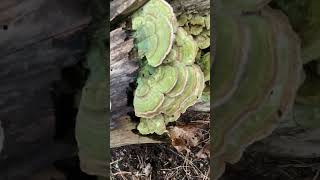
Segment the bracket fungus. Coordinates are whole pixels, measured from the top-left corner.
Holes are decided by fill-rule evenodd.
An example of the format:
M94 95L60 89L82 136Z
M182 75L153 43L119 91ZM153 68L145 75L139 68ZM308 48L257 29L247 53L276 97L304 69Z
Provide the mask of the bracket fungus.
M206 82L210 80L210 71L211 65L210 56L210 52L209 52L205 54L197 61L198 66L199 65L201 69L204 73L204 77Z
M302 54L303 63L307 63L313 60L320 58L320 12L319 14L320 3L318 0L314 0L296 1L298 0L290 1L279 0L273 2L275 6L279 8L287 14L290 22L301 38ZM299 11L299 13L295 12Z
M179 118L180 114L185 112L187 108L195 104L201 95L204 88L204 77L203 73L197 65L184 65L180 63L171 66L167 65L162 65L158 67L155 73L144 79L138 78L138 84L134 98L134 107L136 116L141 117L138 129L141 134L148 134L152 133L163 134L165 131L165 125L169 122L175 121Z
M194 38L197 43L198 47L201 49L205 49L209 47L210 45L210 15L207 13L203 15L188 13L182 13L178 18L178 22L179 26L184 28L188 33L189 34L193 35Z
M190 36L192 36L198 48L196 57L196 61L195 63L199 65L204 74L206 83L204 92L200 100L198 101L203 102L209 102L210 100L210 67L212 64L210 61L210 52L208 52L208 51L210 47L210 16L207 12L200 14L199 13L195 14L191 12L184 12L177 17L177 19L179 26L185 30Z
M170 51L172 47L173 42L176 23L175 16L171 7L166 1L162 0L150 0L139 10L133 15L132 20L132 28L135 32L134 35L139 56L144 57L145 56L150 66L156 67L160 65Z
M199 47L192 34L188 33L184 28L178 26L178 22L169 4L163 0L151 0L133 15L132 20L132 28L134 32L135 41L141 63L140 71L137 80L137 87L134 93L133 105L136 116L141 117L140 122L137 128L141 134L148 134L155 133L160 135L166 132L166 125L170 122L174 122L191 106L198 102L205 86L205 80L203 72L199 66L195 62ZM201 24L206 27L205 18ZM147 62L142 58L145 56Z
M105 158L106 141L107 139L106 123L108 106L107 99L107 83L106 85L107 72L105 67L104 54L105 50L104 41L105 36L101 35L105 30L104 26L100 26L97 30L93 32L93 35L90 40L90 44L86 58L86 62L90 71L89 75L81 94L81 98L77 116L76 129L76 138L79 151L78 150L81 170L89 174L95 174L103 177L107 177Z
M222 42L217 44L217 54L213 69L213 81L215 84L215 92L212 96L214 104L215 122L212 130L214 131L214 143L210 145L213 151L212 162L216 168L213 171L213 179L217 179L224 171L225 163L234 163L239 160L245 148L254 142L263 138L270 134L277 124L288 112L291 108L294 102L296 92L300 83L301 68L299 39L290 26L285 15L268 7L264 7L259 15L238 16L223 14L217 15L217 41Z
M204 74L205 86L201 97L201 101L206 102L210 102L210 71L212 63L211 64L210 56L210 52L207 52L207 53L200 57L196 62L200 67Z
M184 29L179 27L177 30L175 38L174 44L169 54L166 58L164 62L165 63L176 62L180 62L186 65L192 65L194 62L197 55L198 49L197 43L194 40L192 36L187 33Z

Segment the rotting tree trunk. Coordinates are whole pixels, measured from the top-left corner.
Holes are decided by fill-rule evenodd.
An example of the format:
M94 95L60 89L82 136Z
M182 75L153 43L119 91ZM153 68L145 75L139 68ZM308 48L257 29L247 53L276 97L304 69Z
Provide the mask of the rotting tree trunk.
M320 157L320 107L316 106L309 105L295 104L295 105L291 112L282 121L271 135L261 141L254 144L248 148L248 152L261 152L269 154L276 157L282 157L305 158L316 158Z
M134 82L138 67L137 61L134 57L129 55L133 47L133 40L130 35L130 32L124 31L125 24L120 22L121 17L123 22L130 19L129 15L135 10L142 6L146 2L142 0L121 0L121 3L115 0L111 2L111 17L110 21L115 20L119 25L116 29L112 30L110 34L110 77L110 93L112 106L111 111L112 116L111 125L111 132L110 137L111 143L111 147L116 147L125 145L145 143L159 143L159 142L143 136L138 135L133 133L132 130L136 128L136 123L128 119L127 112L133 112L133 107L127 103L130 101L130 93L128 96L128 91L130 91L130 83ZM185 1L177 0L172 1L168 1L172 6L176 14L187 11L196 12L208 12L210 8L210 0L189 0ZM196 105L190 109L193 111L199 111L200 114L204 111L210 111L210 106L208 102L207 104Z
M0 80L1 84L0 93L0 119L3 132L0 136L4 136L3 147L0 146L0 178L5 180L26 179L33 172L38 169L53 163L54 161L73 156L76 149L76 144L72 143L68 144L56 141L54 139L57 120L55 116L54 103L51 98L51 90L53 82L61 79L61 68L75 64L85 49L85 44L81 42L81 38L86 34L83 30L90 21L90 17L85 12L83 4L76 0L67 1L53 0L39 0L17 1L5 0L0 2Z

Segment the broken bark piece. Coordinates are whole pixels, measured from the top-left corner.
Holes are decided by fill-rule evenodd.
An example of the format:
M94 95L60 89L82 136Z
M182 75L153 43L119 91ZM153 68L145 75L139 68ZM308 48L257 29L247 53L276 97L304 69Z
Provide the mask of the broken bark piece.
M113 20L117 18L115 17L121 17L123 18L130 15L135 11L145 4L148 0L112 0L110 4L110 21L115 21Z
M210 11L210 0L168 0L168 1L171 5L173 8L176 15L179 15L186 12L197 12L202 15Z
M110 147L112 148L117 147L134 144L149 143L161 143L161 141L154 140L148 137L142 136L140 134L136 134L131 131L136 130L137 126L137 124L133 122L132 121L129 116L122 116L121 118L117 119L117 125L119 128L112 129L110 133Z

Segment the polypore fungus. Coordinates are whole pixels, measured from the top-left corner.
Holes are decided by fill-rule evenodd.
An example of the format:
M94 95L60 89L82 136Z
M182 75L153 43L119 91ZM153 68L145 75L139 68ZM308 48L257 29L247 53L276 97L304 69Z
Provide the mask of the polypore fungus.
M210 69L211 65L210 56L210 52L209 52L205 54L197 61L197 63L200 67L204 74L205 81L209 81L210 79Z
M151 0L134 15L132 21L133 30L135 30L136 45L138 50L138 55L142 58L146 55L147 63L143 63L142 59L142 65L137 80L137 87L134 94L134 101L133 103L136 116L141 117L140 122L137 128L141 134L146 134L155 133L161 135L166 131L166 125L170 122L176 121L186 109L198 102L202 94L204 87L205 81L203 72L198 65L194 64L199 49L197 43L192 35L187 32L184 28L178 27L178 23L171 7L163 0ZM193 24L201 27L199 34L203 32L203 28L207 27L205 17L197 17L193 19Z
M179 26L183 27L187 32L189 34L193 35L195 40L197 44L200 49L205 49L209 47L210 45L210 18L209 14L206 14L202 16L198 14L194 14L182 13L178 18L178 22Z
M274 2L279 8L287 14L291 24L297 31L301 39L302 55L303 63L307 63L313 60L320 58L320 15L319 11L320 5L320 1L316 0L292 1L279 0ZM299 11L299 13L296 12Z
M162 65L157 68L156 72L148 77L138 81L138 86L135 92L134 103L135 112L136 116L142 117L138 129L141 134L147 134L154 133L160 134L164 133L165 128L159 128L164 126L169 122L175 121L179 118L180 114L185 112L187 108L195 104L201 95L204 87L204 77L202 72L198 66L194 64L190 66L185 65L181 63L178 63L171 66L167 65ZM139 79L142 78L140 73Z
M259 16L255 15L242 16L226 15L219 15L217 18L217 41L222 42L217 44L217 58L213 67L215 91L213 95L215 119L214 132L214 142L211 146L214 153L212 157L212 161L216 167L213 171L213 179L217 179L223 171L226 162L231 163L237 162L240 158L245 148L254 142L263 138L270 134L277 124L288 112L293 104L297 88L300 82L300 75L301 65L300 58L299 41L296 35L291 28L285 16L277 11L265 8Z
M192 65L194 62L197 55L198 49L198 47L192 36L187 34L187 33L184 29L179 27L177 30L177 31L174 44L172 49L169 54L166 58L164 62L165 63L176 62L180 62L186 65Z
M166 1L162 0L150 0L139 10L133 15L132 20L132 28L135 32L134 34L136 47L138 50L138 54L141 58L145 56L147 60L149 65L156 67L160 65L170 51L173 43L174 37L174 33L176 25L176 21L175 16L171 7Z
M206 102L210 102L210 71L212 63L211 64L210 57L210 52L209 52L198 58L196 62L200 67L204 74L205 85L205 89L204 89L201 97L201 101ZM199 51L200 53L198 54L201 54L201 51Z
M80 104L78 108L76 127L76 138L79 151L78 152L80 160L80 164L81 170L88 173L106 177L109 175L105 170L106 167L105 162L105 153L107 137L106 125L108 106L108 102L106 102L108 96L106 91L107 87L106 81L107 73L105 66L104 52L105 50L103 36L92 40L87 56L87 62L90 73L83 89L82 90ZM104 27L101 27L100 31L104 32ZM97 30L95 33L102 32Z

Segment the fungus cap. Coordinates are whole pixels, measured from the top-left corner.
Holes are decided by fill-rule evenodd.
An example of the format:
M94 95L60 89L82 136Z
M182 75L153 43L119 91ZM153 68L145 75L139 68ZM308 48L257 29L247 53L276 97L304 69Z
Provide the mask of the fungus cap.
M151 0L144 6L133 15L132 20L132 28L135 32L134 33L136 43L135 43L140 57L146 56L148 62L150 66L156 67L160 65L170 51L171 50L174 38L174 32L177 25L175 22L175 16L171 7L163 0Z

